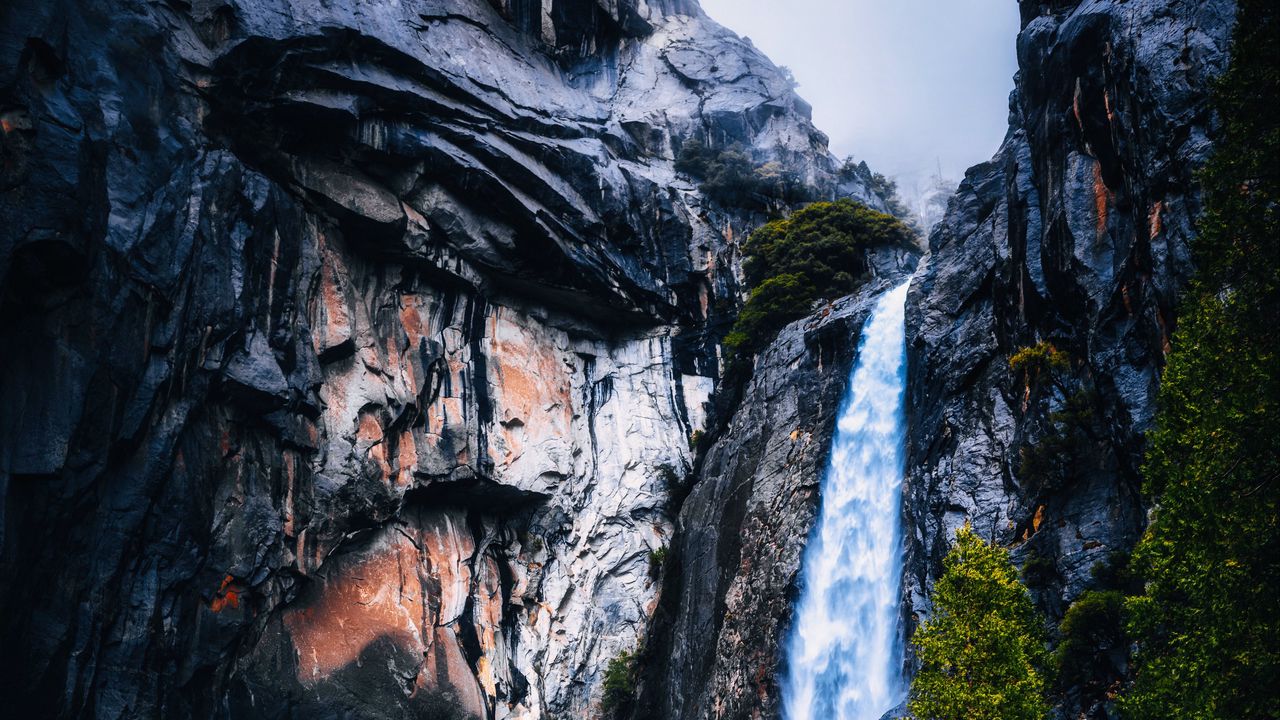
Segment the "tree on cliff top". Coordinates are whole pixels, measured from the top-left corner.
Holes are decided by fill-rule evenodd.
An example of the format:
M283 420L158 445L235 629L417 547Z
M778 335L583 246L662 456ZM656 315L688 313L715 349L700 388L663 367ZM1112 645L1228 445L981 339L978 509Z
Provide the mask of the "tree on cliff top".
M1041 620L1005 549L986 544L967 524L956 533L956 541L944 561L944 572L933 588L934 616L916 630L912 640L922 667L913 681L909 709L919 720L1040 720L1048 714L1046 673L1050 663Z
M752 292L725 344L728 355L746 355L758 351L787 323L805 316L816 300L837 298L857 290L867 270L866 251L870 247L889 246L911 247L915 236L910 228L892 216L872 210L849 199L813 203L786 218L770 222L754 232L743 246L745 279Z
M1255 720L1280 717L1280 336L1275 325L1280 316L1280 5L1273 0L1243 0L1239 5L1231 67L1218 84L1214 97L1225 131L1202 177L1205 207L1195 248L1199 272L1184 304L1160 392L1158 412L1145 467L1146 491L1157 499L1152 523L1134 552L1134 567L1146 585L1144 595L1128 601L1129 626L1138 641L1135 684L1121 701L1129 718Z

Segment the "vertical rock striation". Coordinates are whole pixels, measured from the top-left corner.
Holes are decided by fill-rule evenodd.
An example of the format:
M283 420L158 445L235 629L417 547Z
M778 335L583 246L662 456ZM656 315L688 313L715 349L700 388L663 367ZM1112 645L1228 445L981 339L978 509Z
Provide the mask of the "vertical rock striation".
M661 606L648 639L646 668L633 716L691 719L776 717L780 709L778 668L796 594L804 543L816 519L821 475L828 458L836 419L857 350L860 331L880 294L907 278L918 259L914 252L883 248L871 254L872 274L859 291L789 325L755 361L753 375L742 392L741 402L716 435L711 434L691 491L681 506L677 534L663 588Z
M837 178L836 163L786 76L748 43L709 21L692 0L424 0L370 3L258 0L15 2L0 8L0 399L0 699L10 711L43 717L414 717L451 704L476 717L582 717L594 712L607 659L636 644L658 599L648 555L670 541L674 523L671 491L691 470L690 434L703 427L717 370L718 329L738 301L736 239L760 219L714 206L672 164L685 138L744 146L756 162L777 161L827 197L845 193L879 204L859 178Z
M992 161L971 169L937 229L908 301L911 421L906 517L910 533L905 603L913 617L929 613L927 594L955 529L967 519L986 538L1011 547L1042 607L1055 617L1095 581L1091 570L1133 547L1146 521L1138 471L1179 294L1192 272L1188 246L1199 205L1194 174L1210 152L1215 122L1208 100L1212 79L1225 68L1235 3L1144 0L1132 2L1023 2L1017 86L1011 98L1009 135ZM1010 368L1011 355L1045 341L1066 355L1069 367L1049 372ZM1102 717L1101 698L1069 698L1083 716Z

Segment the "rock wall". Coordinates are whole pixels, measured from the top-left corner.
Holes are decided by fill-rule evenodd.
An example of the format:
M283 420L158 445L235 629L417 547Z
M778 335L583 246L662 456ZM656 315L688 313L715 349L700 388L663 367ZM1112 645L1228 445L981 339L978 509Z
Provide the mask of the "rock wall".
M756 161L777 160L826 195L849 194L879 204L859 179L838 181L835 161L784 74L747 43L707 19L692 0L422 0L394 3L234 0L144 3L15 0L0 7L0 348L0 684L0 703L30 717L414 717L455 705L470 715L500 718L585 717L596 711L606 661L637 643L658 598L649 554L671 541L674 490L692 469L691 435L704 426L718 367L717 334L739 300L736 240L761 218L712 206L672 165L684 138L745 145Z
M803 545L816 518L820 482L863 325L880 295L910 274L919 257L910 251L880 250L871 256L872 275L857 293L821 307L812 316L790 324L754 362L754 371L731 418L708 439L692 489L680 508L677 534L662 588L662 606L649 634L640 694L631 716L691 719L777 717L779 710L778 668L797 588Z
M971 169L931 239L908 299L909 398L909 467L903 509L909 535L903 604L904 634L930 613L928 594L956 528L968 520L985 536L1013 549L1042 608L1054 621L1079 594L1099 582L1092 570L1133 547L1146 521L1138 470L1179 295L1193 271L1188 251L1198 205L1194 172L1210 153L1215 121L1208 102L1212 79L1225 68L1235 4L1176 0L1019 3L1024 26L1017 40L1020 70L1010 104L1010 133L992 161ZM776 718L777 680L801 550L815 517L816 492L830 431L870 286L824 326L815 317L790 327L764 356L723 436L708 450L692 493L681 509L675 565L668 573L637 718ZM1070 358L1059 377L1032 377L1009 366L1012 354L1044 340ZM1109 717L1108 699L1072 691L1060 707L1070 717Z
M1235 3L1144 0L1136 2L1022 2L1023 28L1018 38L1019 76L1010 104L1010 131L993 161L971 169L937 229L908 299L910 445L905 510L910 536L904 603L908 627L930 612L927 595L956 528L968 520L986 538L1011 547L1042 608L1055 620L1080 593L1098 583L1092 569L1131 549L1146 523L1139 476L1144 432L1149 426L1179 296L1193 270L1188 251L1199 206L1194 173L1210 153L1216 123L1208 101L1212 78L1225 69ZM1043 340L1066 354L1070 364L1052 380L1011 369L1010 356ZM1106 699L1070 696L1066 708L1071 717L1107 717Z

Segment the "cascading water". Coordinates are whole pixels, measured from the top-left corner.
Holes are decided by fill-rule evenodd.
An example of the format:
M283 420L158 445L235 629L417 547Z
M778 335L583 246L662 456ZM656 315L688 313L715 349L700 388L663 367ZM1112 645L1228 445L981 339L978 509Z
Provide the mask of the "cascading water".
M881 296L863 328L859 351L839 418L822 487L821 514L803 556L801 594L787 648L786 676L783 682L785 720L877 720L903 700L902 653L898 622L902 558L900 495L904 469L906 360L904 310L909 281Z

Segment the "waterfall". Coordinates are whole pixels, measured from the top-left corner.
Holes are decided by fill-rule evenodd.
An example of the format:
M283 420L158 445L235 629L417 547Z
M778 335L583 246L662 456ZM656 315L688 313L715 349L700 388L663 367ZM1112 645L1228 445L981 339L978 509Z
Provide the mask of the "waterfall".
M801 593L787 647L786 674L782 684L785 720L877 720L904 700L905 686L901 670L903 657L899 629L899 602L902 562L900 499L904 469L906 356L904 320L908 281L881 296L864 326L857 357L835 431L829 462L822 483L821 513L803 556Z

